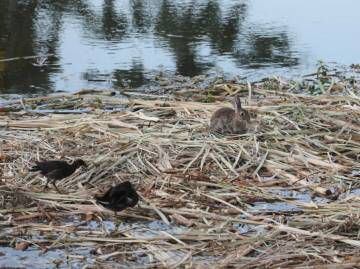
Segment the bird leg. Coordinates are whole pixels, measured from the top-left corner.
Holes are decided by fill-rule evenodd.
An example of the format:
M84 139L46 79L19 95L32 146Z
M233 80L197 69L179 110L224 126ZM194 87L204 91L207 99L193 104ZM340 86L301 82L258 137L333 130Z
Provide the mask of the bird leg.
M62 192L57 188L55 181L52 182L52 183L55 188L59 194L60 193Z
M48 181L50 180L46 179L46 183L44 187L43 188L43 192L48 186L49 181L48 183Z

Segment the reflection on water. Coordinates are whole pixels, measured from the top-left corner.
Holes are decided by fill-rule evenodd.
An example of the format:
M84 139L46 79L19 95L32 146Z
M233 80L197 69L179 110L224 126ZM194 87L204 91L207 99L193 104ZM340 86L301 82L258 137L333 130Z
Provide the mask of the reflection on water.
M29 93L41 91L48 92L59 90L73 91L83 87L110 87L139 86L147 82L148 73L155 70L171 71L183 75L192 76L218 70L234 75L255 77L275 72L284 74L292 70L308 71L320 58L329 55L317 52L330 46L344 46L335 42L322 44L319 40L321 33L310 34L328 23L329 16L334 12L339 13L338 7L343 8L347 15L346 24L356 32L356 12L352 12L359 3L351 0L342 1L338 0L331 4L320 0L308 11L307 4L302 1L270 0L265 2L261 0L110 0L63 0L59 1L43 0L0 0L0 88L1 92L18 92ZM346 55L356 53L351 45L349 50L337 52L330 60L348 63ZM7 61L2 60L14 57L52 54L43 60L35 59ZM330 9L312 15L312 11L317 7ZM333 27L333 34L343 33L344 29ZM341 23L344 19L333 15L332 19ZM355 39L355 34L347 29L347 35ZM306 17L296 19L298 13ZM321 25L316 27L312 31L311 25ZM293 14L295 8L297 13Z

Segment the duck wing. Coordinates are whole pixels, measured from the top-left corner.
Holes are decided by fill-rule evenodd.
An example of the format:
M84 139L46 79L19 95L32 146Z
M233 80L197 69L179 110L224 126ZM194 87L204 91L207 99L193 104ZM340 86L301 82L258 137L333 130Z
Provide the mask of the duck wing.
M124 189L120 189L115 187L111 187L102 197L96 197L97 202L106 208L117 211L120 211L128 207L128 200L127 202L128 196L128 191Z
M139 197L137 193L134 189L130 189L132 190L129 190L127 196L126 201L127 199L127 204L129 207L133 207L138 203L139 199Z
M54 181L62 179L72 174L73 173L69 173L68 169L54 169L44 175L47 177L47 178Z
M99 196L95 197L96 201L100 203L101 204L109 204L112 196L113 196L114 191L114 187L109 188L106 192L106 193L101 196Z
M139 197L135 190L131 184L131 183L127 181L122 183L121 183L116 186L110 188L103 196L99 197L95 197L98 203L109 209L115 210L116 211L120 211L128 207L132 207L136 205L138 203Z
M112 206L117 210L120 211L127 208L127 207L131 207L135 206L138 202L139 199L137 194L134 190L130 189L131 190L127 189L127 190L116 191L113 196L111 202Z
M53 160L52 161L48 161L36 162L36 165L29 170L32 171L41 171L42 174L46 175L52 171L54 170L58 170L65 169L69 166L65 161Z

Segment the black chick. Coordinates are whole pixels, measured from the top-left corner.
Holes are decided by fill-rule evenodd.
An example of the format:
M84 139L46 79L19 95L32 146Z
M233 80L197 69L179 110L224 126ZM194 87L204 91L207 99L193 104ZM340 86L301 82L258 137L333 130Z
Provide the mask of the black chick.
M55 183L58 180L60 180L69 176L75 172L77 168L81 166L85 166L86 168L86 164L83 160L79 159L76 159L72 164L68 164L66 161L54 160L48 161L36 162L36 165L31 168L30 171L40 171L41 174L46 177L47 180L44 189L48 186L48 182L51 181L51 182L57 191L60 192L57 187Z
M128 207L133 207L139 202L139 197L136 191L130 182L126 181L110 188L103 196L99 197L95 197L96 201L104 207L111 210L115 211L115 212L124 210Z

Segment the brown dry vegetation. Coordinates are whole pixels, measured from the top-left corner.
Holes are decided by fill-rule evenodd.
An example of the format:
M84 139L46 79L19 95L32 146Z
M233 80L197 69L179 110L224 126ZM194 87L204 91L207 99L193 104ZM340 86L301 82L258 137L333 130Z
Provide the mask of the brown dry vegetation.
M90 93L25 99L21 102L9 102L0 117L0 137L2 141L0 152L1 177L0 188L0 243L14 246L14 242L28 241L30 246L47 251L58 248L84 246L95 249L93 267L106 268L129 262L142 268L160 267L209 268L353 268L360 264L360 197L350 192L359 188L360 126L360 99L353 84L332 83L326 91L316 96L294 93L292 84L276 80L253 84L218 84L208 91L183 90L164 99L158 97L143 99L132 97L128 99ZM236 93L241 93L248 109L255 115L252 131L245 135L230 137L218 137L208 133L208 122L212 112L222 105L231 105L224 100ZM59 194L51 189L43 193L40 177L27 171L33 162L40 159L83 159L89 164L88 170L79 170L72 176L57 184L66 194ZM139 207L122 211L115 220L113 214L95 204L92 195L105 189L114 182L126 181L132 181L142 198ZM110 233L105 229L90 230L85 224L91 220L99 222L110 220L138 223L159 219L168 224L184 227L176 232L154 231L152 236L145 236L128 229L120 229ZM281 203L293 206L297 210L250 210L256 202ZM289 192L308 192L313 196L307 200L298 200L274 191L279 189ZM132 260L136 252L152 258L148 264L138 264ZM63 222L73 216L78 216L84 221L77 225ZM41 114L39 110L29 110L40 106L58 113ZM84 113L58 114L61 109L74 109ZM108 111L105 107L123 107L123 111ZM240 233L239 227L250 227L247 232Z

